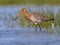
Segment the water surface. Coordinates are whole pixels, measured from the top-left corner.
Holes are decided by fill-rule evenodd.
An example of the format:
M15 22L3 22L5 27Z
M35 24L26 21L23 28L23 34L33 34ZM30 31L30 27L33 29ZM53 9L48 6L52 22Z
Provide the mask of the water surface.
M60 30L59 32L60 28L59 23L58 24L59 17L57 21L56 19L55 22L53 21L49 22L48 21L46 26L46 22L41 24L42 28L41 26L42 30L43 31L39 31L39 29L36 33L34 23L32 26L29 21L25 20L24 19L23 15L22 18L20 16L16 21L14 20L18 13L21 9L21 8L26 7L30 13L35 12L40 12L45 15L47 14L47 16L50 16L48 14L52 14L55 19L57 14L57 13L60 14L58 13L60 9L60 6L32 6L22 5L24 6L20 5L22 6L0 6L0 45L41 45L39 44L44 45L60 45ZM55 25L53 29L52 28L51 22L52 23L54 23L54 25ZM48 35L48 30L49 30L53 31L49 34ZM51 12L53 13L50 13Z

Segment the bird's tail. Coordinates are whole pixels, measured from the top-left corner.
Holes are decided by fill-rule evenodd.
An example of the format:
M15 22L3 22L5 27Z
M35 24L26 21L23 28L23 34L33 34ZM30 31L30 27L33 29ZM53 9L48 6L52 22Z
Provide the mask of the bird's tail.
M44 21L52 21L56 19L53 18L51 18L46 20Z
M56 19L52 18L50 19L48 20L50 21L54 20Z

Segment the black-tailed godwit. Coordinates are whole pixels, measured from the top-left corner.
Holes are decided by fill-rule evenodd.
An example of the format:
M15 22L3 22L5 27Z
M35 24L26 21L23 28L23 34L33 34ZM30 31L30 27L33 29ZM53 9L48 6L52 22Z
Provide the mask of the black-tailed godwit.
M42 13L29 13L27 9L26 8L22 8L21 10L18 14L18 15L15 19L15 20L22 14L20 12L23 12L27 19L28 19L33 22L36 26L36 32L37 30L37 25L38 27L39 25L40 29L41 32L40 22L46 21L50 21L55 19L53 17L52 19L46 16L41 14Z

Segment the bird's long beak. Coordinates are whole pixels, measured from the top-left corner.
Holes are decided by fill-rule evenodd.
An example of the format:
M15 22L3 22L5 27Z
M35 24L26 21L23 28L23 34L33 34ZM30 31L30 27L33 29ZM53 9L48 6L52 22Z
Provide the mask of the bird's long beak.
M19 11L17 17L16 16L15 20L20 16L21 16L22 11Z

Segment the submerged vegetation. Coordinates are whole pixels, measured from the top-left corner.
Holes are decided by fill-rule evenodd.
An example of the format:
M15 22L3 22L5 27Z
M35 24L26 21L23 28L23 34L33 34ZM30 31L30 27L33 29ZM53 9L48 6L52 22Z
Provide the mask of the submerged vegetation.
M5 12L2 13L4 14L0 13L1 15L0 14L0 19L3 18L1 19L5 22L3 22L5 26L6 24L5 28L6 26L9 27L9 26L13 28L14 27L16 23L15 23L17 20L18 25L19 23L21 27L22 27L26 26L30 28L31 27L35 27L35 24L32 22L26 19L23 13L22 13L20 17L18 17L18 18L15 22L14 18L17 16L18 11L17 9L14 13L15 8L13 11L13 14L12 12L8 13L6 13L8 10ZM27 8L30 13L35 12L40 12L44 15L49 17L50 18L55 18L55 20L53 21L41 22L40 24L42 28L47 28L48 29L52 27L52 23L54 23L55 28L56 27L58 23L59 28L60 26L60 8L56 14L53 14L55 13L51 10L52 8L51 9L47 8L46 7L46 11L42 8L43 9L42 10L39 10L40 9L41 9L40 7L39 9L38 7L38 10L36 10L36 9L32 10L33 8L32 9L29 7L27 7ZM10 8L9 7L9 9L10 9Z
M30 27L35 27L35 24L28 20L25 17L23 13L21 15L20 17L18 17L18 19L16 21L14 20L14 15L16 18L17 15L15 11L14 14L10 13L7 14L6 13L3 13L4 16L2 17L1 16L3 16L1 15L0 18L2 18L4 22L4 25L9 26L10 25L13 28L14 27L15 23L17 21L18 24L20 24L20 26L24 27L24 26L26 26L30 28ZM58 23L58 26L60 27L60 8L56 14L56 15L54 15L53 11L51 11L52 10L47 8L45 12L42 7L42 11L41 10L38 10L38 11L35 10L35 11L31 10L32 9L27 7L28 10L29 10L29 12L31 13L32 11L35 12L35 11L37 12L41 12L44 15L48 16L49 18L55 18L55 20L53 21L42 22L40 24L42 28L46 28L48 29L52 27L52 23L54 23L54 25L56 27ZM18 13L18 12L17 12ZM14 22L15 21L15 22Z

